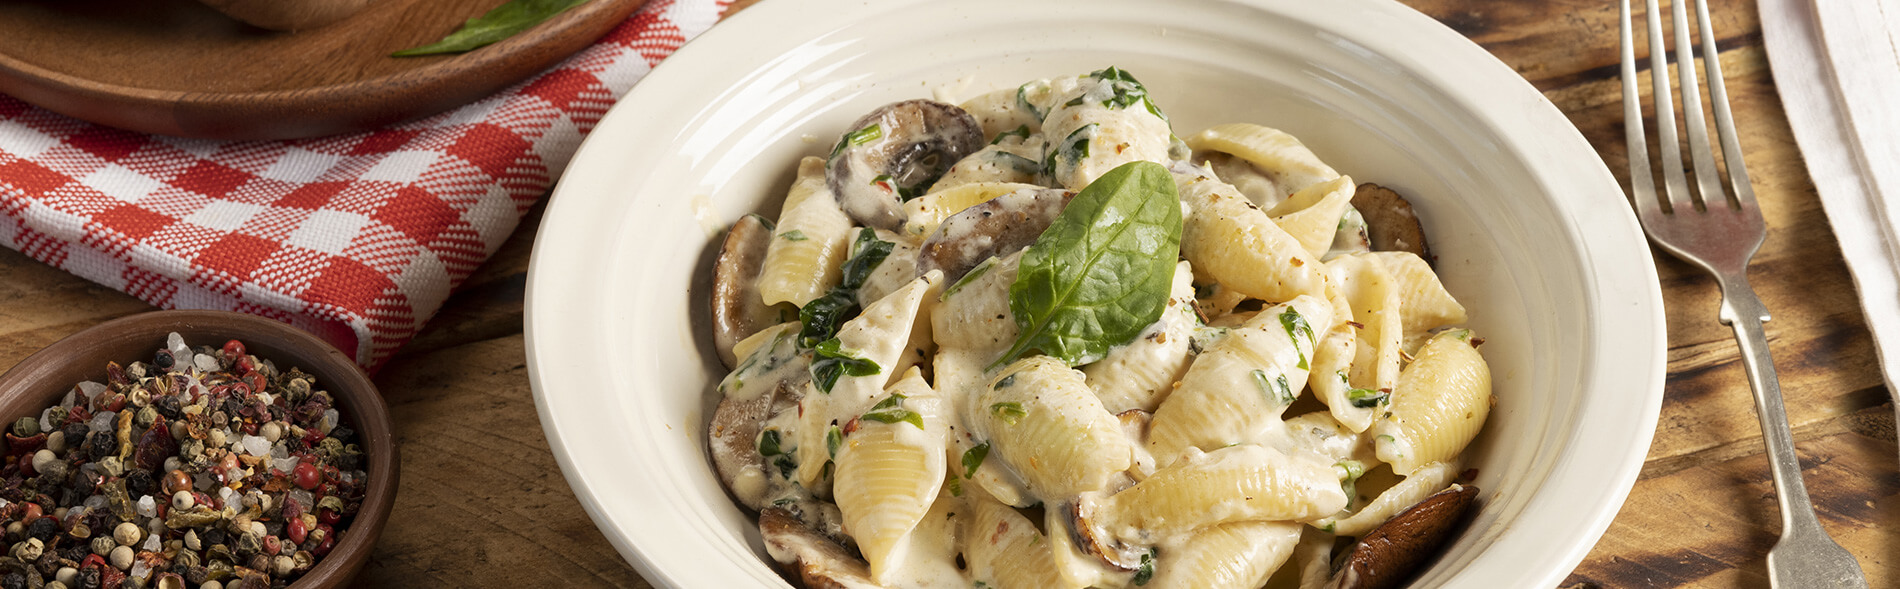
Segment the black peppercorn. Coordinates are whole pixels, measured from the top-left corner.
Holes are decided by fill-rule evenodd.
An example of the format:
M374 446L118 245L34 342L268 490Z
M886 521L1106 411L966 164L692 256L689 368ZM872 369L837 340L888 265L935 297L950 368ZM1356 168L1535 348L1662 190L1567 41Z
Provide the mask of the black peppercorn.
M25 576L18 572L10 572L5 575L0 577L0 589L27 589L27 582Z
M86 439L85 445L87 446L88 455L92 461L96 462L108 456L116 454L117 449L115 436L109 430L93 431Z
M182 415L182 410L181 403L175 395L164 395L159 397L152 403L158 413L168 420L178 420Z
M189 567L183 576L188 585L195 587L203 585L209 578L209 571L207 567L200 565Z
M125 482L127 491L133 496L141 496L153 494L156 488L154 479L149 471L141 468L133 468L125 473Z
M77 448L83 442L90 431L88 425L83 422L76 422L64 426L61 430L68 446L72 448Z
M228 538L223 528L214 527L201 535L202 541L205 546L224 544Z
M35 520L27 526L27 537L40 539L44 543L50 543L61 531L58 524L52 518L46 517L42 517Z
M99 569L95 567L80 568L73 584L79 589L99 589L101 582L101 573Z
M170 350L166 349L162 349L155 352L153 365L162 371L168 371L174 366L175 360Z
M56 549L59 558L70 561L77 562L83 561L85 557L91 553L89 548L85 542L68 542Z

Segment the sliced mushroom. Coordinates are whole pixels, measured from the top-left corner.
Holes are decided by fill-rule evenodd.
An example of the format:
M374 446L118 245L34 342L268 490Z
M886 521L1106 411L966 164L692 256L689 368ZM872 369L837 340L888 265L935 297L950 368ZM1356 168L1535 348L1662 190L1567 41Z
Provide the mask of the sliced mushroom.
M958 161L986 146L981 125L968 113L955 105L920 99L894 103L876 109L849 127L832 152L827 175L828 185L845 212L862 226L897 231L905 218L899 206L906 198L923 195L929 187Z
M714 413L709 426L708 443L716 471L723 485L738 502L753 510L761 510L770 491L770 483L764 458L758 450L758 441L765 422L780 409L794 405L803 388L790 380L780 380L771 391L749 397L728 396L721 400Z
M1421 225L1412 207L1405 198L1393 190L1371 183L1364 183L1357 186L1350 205L1363 217L1368 229L1372 251L1409 251L1428 261L1433 260Z
M947 283L953 284L985 259L1004 256L1032 244L1057 217L1076 193L1059 189L1025 189L1007 194L973 206L947 218L920 248L917 270L920 275L934 269L943 271Z
M732 349L739 341L762 329L780 323L779 311L774 307L765 305L757 289L757 281L772 235L772 229L764 218L757 215L747 215L736 222L729 230L714 268L712 300L714 343L722 361L728 370L735 368L738 362Z
M761 512L759 526L768 552L779 565L788 578L795 579L807 589L875 589L882 586L872 580L867 564L857 557L852 550L801 521L794 513L778 508L768 508Z
M1116 570L1133 572L1139 568L1141 557L1148 554L1149 547L1131 545L1118 540L1092 523L1089 514L1093 510L1091 494L1084 494L1080 499L1061 505L1064 523L1073 545L1084 554L1098 558L1100 562ZM1062 531L1050 531L1057 534Z
M1361 539L1346 556L1343 567L1331 586L1335 589L1387 589L1401 586L1419 568L1439 553L1442 546L1459 530L1479 491L1476 487L1454 484L1396 515Z

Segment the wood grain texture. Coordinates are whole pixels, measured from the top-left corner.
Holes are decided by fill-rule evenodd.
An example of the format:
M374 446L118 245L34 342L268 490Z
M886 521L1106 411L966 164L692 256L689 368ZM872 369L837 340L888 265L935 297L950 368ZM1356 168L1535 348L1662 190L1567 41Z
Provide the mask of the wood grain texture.
M359 581L368 586L513 586L530 584L647 586L594 528L559 474L535 416L524 360L520 321L529 255L540 214L537 207L493 259L480 268L376 380L390 400L404 459L401 494L379 550ZM1790 132L1763 53L1755 4L1747 0L1714 1L1720 50L1746 157L1770 232L1751 275L1774 319L1766 324L1808 483L1825 527L1857 555L1875 587L1899 585L1900 459L1896 458L1894 414L1845 265ZM1657 251L1670 344L1666 400L1645 468L1619 515L1597 546L1560 586L1579 589L1641 587L1766 588L1763 557L1778 535L1779 520L1757 423L1731 333L1714 319L1719 293L1706 275ZM1528 79L1568 116L1620 180L1627 184L1614 4L1597 0L1405 0L1481 44ZM8 251L0 253L0 365L9 365L68 332L150 307Z
M343 21L306 31L273 32L246 25L193 0L11 0L0 3L0 91L68 116L142 132L217 139L281 139L363 130L442 111L490 94L542 70L596 40L638 7L643 0L591 0L507 40L461 55L393 58L388 53L431 43L507 0L378 0Z

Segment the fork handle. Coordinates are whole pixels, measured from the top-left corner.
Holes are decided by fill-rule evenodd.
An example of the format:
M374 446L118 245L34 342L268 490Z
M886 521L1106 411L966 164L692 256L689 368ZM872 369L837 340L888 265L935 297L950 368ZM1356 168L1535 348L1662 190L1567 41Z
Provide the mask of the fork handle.
M1767 450L1782 517L1783 530L1779 540L1768 556L1768 570L1777 587L1868 587L1854 557L1835 542L1820 525L1805 486L1771 355L1762 324L1769 319L1769 314L1748 282L1744 272L1718 272L1723 298L1719 318L1733 328L1754 399Z

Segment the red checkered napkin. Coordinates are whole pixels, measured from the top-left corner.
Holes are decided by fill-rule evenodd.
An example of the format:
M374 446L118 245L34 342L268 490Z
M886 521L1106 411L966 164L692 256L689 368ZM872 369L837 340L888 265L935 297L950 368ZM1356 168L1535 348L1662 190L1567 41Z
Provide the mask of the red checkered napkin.
M369 132L294 141L226 142L145 135L77 121L0 95L0 245L164 308L236 310L282 320L315 333L374 370L413 336L459 284L509 237L522 215L546 190L605 111L654 65L714 23L729 0L650 0L637 13L592 46L553 68L494 96L436 116Z

